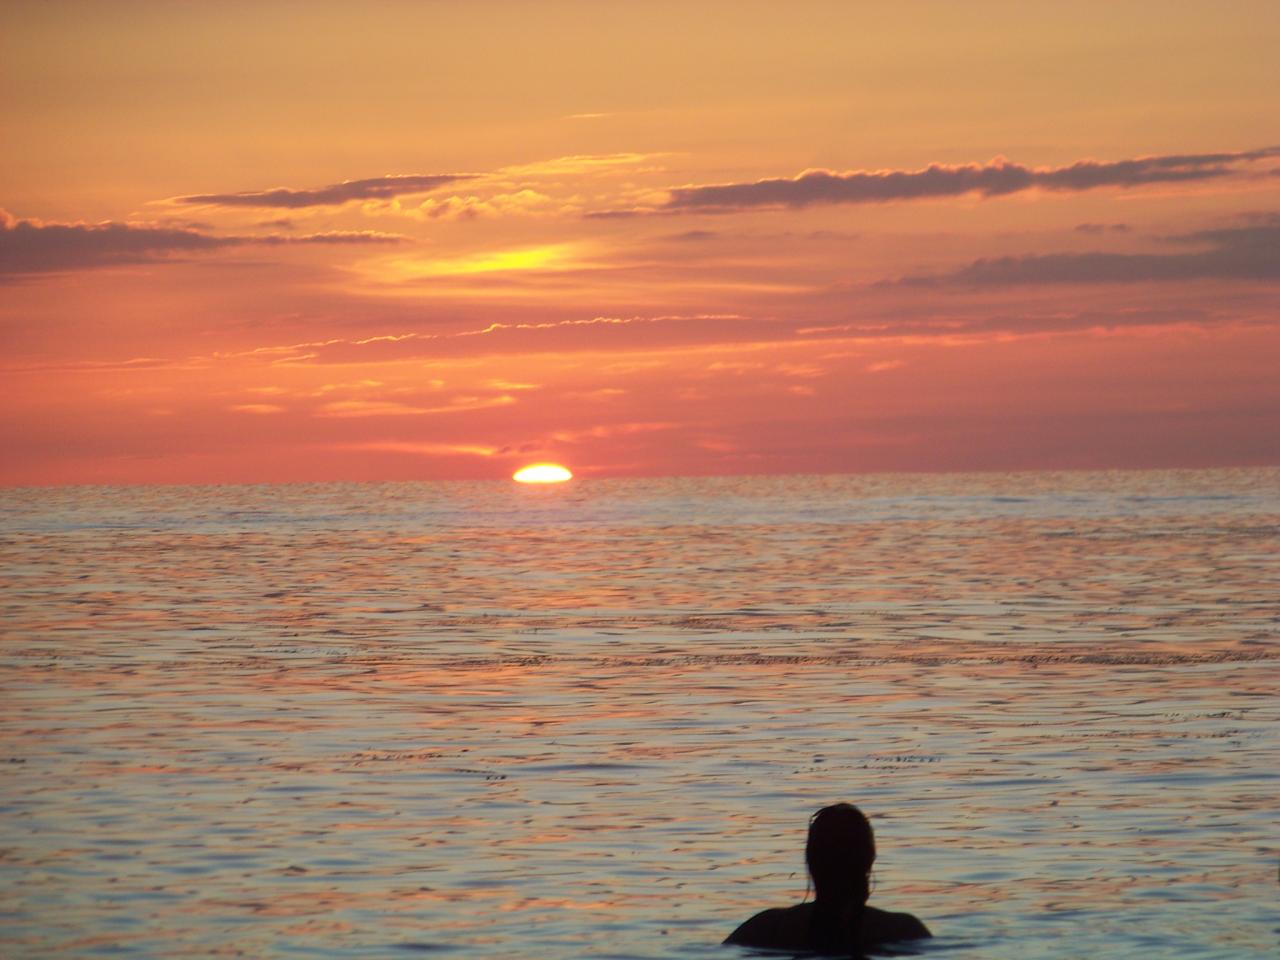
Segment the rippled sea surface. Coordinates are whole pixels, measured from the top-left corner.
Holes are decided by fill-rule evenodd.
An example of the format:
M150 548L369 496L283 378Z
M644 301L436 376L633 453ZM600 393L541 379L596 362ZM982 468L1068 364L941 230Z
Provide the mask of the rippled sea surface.
M1280 795L1280 470L580 481L548 489L489 483L27 489L0 491L0 569L4 582L0 661L0 956L497 957L743 957L718 941L750 913L804 897L801 847L808 814L830 801L853 800L871 814L880 850L873 904L916 912L937 934L918 951L956 959L1272 957L1276 941L1276 797Z

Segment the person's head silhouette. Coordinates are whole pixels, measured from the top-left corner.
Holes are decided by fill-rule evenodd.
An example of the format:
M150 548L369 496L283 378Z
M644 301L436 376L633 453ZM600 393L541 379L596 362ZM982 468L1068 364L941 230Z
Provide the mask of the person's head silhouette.
M821 809L810 818L804 855L815 898L793 906L763 910L738 926L724 943L774 950L806 951L828 956L861 957L864 950L886 943L931 937L928 928L914 915L883 910L868 905L871 871L876 859L875 837L867 818L852 804L838 803Z
M814 888L815 900L810 930L811 948L821 951L835 947L851 934L857 936L865 906L870 894L870 874L876 855L873 831L866 817L852 804L840 803L820 809L810 820L805 857Z

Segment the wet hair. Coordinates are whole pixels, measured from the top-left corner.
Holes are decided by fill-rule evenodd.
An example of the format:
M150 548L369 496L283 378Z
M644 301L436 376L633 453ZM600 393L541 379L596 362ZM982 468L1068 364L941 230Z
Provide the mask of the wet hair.
M847 952L858 943L865 905L870 893L870 873L876 854L873 831L867 818L852 804L840 803L820 809L810 820L805 852L806 863L814 888L815 900L810 923L808 948L820 953Z

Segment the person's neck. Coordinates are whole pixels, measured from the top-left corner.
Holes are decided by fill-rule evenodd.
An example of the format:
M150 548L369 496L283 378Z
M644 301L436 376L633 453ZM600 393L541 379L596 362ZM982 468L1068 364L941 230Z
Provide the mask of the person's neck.
M854 909L863 907L866 902L859 902L856 892L852 890L840 890L836 891L815 891L814 902L826 908Z

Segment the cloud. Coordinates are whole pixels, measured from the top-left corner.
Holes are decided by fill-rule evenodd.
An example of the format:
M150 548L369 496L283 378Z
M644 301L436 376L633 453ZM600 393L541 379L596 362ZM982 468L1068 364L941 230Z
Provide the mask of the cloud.
M394 244L408 239L400 235L368 231L341 231L295 236L272 234L257 236L218 236L188 227L108 221L96 224L43 222L35 219L18 219L0 209L0 276L66 271L126 264L158 262L169 255L209 251L236 246L265 245Z
M551 434L551 439L558 443L577 444L594 440L607 439L615 437L672 430L679 428L682 424L669 421L651 421L647 422L628 422L594 426L582 429L556 431Z
M1184 304L1173 308L1121 308L1075 311L989 312L985 306L960 313L936 313L936 304L906 316L899 298L882 313L870 313L857 321L806 325L799 320L735 315L703 315L643 317L600 317L547 322L501 323L444 333L406 333L354 339L340 338L268 347L186 360L195 364L248 360L270 365L370 364L427 358L440 362L446 358L553 353L561 358L576 351L600 352L632 349L648 353L691 350L726 344L780 344L824 341L947 340L1080 332L1095 329L1120 329L1186 325L1209 326L1241 318L1237 311L1208 311ZM795 383L828 375L829 364L803 359L794 363L772 364L753 358L729 360L712 358L704 369L706 377L771 378L782 376ZM456 398L447 406L391 397L383 399L345 400L318 412L330 417L407 416L453 412L473 398ZM627 360L602 366L602 375L618 378L663 366L664 359L636 359L632 353ZM626 394L620 386L564 395L565 399L601 402ZM490 379L484 385L506 397L519 393L527 384Z
M933 164L924 169L837 172L821 169L807 170L792 178L772 178L749 182L675 187L661 210L665 212L722 212L758 208L799 208L823 204L878 203L976 194L986 197L1002 196L1034 189L1074 192L1109 186L1132 187L1147 184L1210 180L1235 174L1241 165L1280 155L1280 146L1244 152L1156 156L1109 162L1084 160L1059 168L1033 168L998 158L986 164L947 165Z
M226 241L193 229L108 222L96 224L45 223L29 219L19 220L0 210L0 274L17 274L76 269L115 264L144 262L162 254L208 250L226 245Z
M583 219L613 220L628 219L651 215L678 212L670 210L646 208L639 208L635 209L610 209L595 211L588 211L583 214Z
M572 155L524 164L513 165L501 168L496 175L500 177L533 176L559 176L569 174L607 173L636 167L672 155L664 152L650 153L621 152L609 154Z
M899 369L905 366L905 361L898 359L891 359L871 363L865 366L865 371L871 373L879 373Z
M1164 253L1123 253L1109 252L1059 253L979 259L949 274L905 277L898 284L918 286L958 285L981 286L1002 286L1051 284L1153 282L1209 279L1280 282L1280 214L1266 215L1245 226L1199 231L1166 237L1164 242L1181 246L1197 246L1205 249Z
M1121 308L1039 312L986 314L980 310L973 313L927 315L912 319L869 319L865 321L798 328L795 332L799 337L820 339L825 338L864 340L901 340L919 342L931 339L963 339L1072 333L1094 330L1144 329L1190 325L1205 327L1231 322L1236 317L1231 313L1183 306L1174 308ZM888 368L872 364L867 371L880 372Z
M223 238L233 244L244 245L252 244L273 245L293 245L376 244L396 244L404 242L410 239L404 235L366 230L364 231L331 231L294 237L277 235L231 237Z
M560 204L549 196L528 188L509 193L498 194L484 199L475 195L428 198L416 207L392 206L391 212L421 220L465 220L509 216L534 216L573 211L577 209L571 205ZM374 213L383 211L373 208Z
M396 197L374 197L363 202L362 213L373 216L405 216L420 220L459 220L516 216L563 217L583 214L585 181L626 178L663 169L653 164L669 153L623 153L570 155L501 167L489 172L467 176L466 191L450 195L441 194L421 200L402 201ZM639 202L632 184L626 182L619 203ZM603 185L593 190L604 191Z
M430 357L477 356L487 354L555 352L604 349L632 344L645 347L674 340L684 343L737 342L757 337L790 337L792 325L779 321L758 321L736 314L712 315L687 315L579 318L544 322L493 322L485 326L440 333L418 332L379 335L353 339L339 337L186 357L180 363L200 366L231 361L256 361L269 365L372 363ZM353 416L453 412L434 408L428 409L409 405L365 407L355 403L326 410L326 415ZM541 384L491 380L489 386L505 392L541 389ZM611 395L607 392L590 394L594 400ZM515 402L515 397L506 397L500 403Z
M692 230L668 235L657 239L686 243L691 242L704 242L718 239L721 235L719 232L707 230Z
M385 440L338 444L334 445L338 449L385 453L399 453L426 456L467 456L492 457L502 452L500 448L486 445Z
M449 404L430 407L422 407L393 401L371 400L358 400L340 401L324 404L315 412L318 416L345 418L394 416L416 416L445 414L507 406L517 403L517 398L508 394L489 397L479 397L465 396L455 397Z
M173 202L184 204L296 209L305 207L338 205L357 200L388 199L400 196L431 191L441 186L462 180L473 179L475 175L463 174L438 174L434 175L398 175L347 181L314 188L297 189L280 187L259 191L189 195L173 198Z
M1088 234L1103 234L1108 232L1119 233L1124 233L1128 232L1132 229L1128 224L1122 223L1113 223L1109 224L1101 223L1081 223L1072 228L1077 232Z

